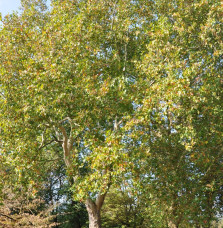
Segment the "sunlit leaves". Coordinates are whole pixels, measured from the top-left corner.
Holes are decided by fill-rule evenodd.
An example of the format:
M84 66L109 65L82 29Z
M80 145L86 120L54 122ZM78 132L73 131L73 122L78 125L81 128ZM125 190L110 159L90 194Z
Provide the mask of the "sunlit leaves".
M89 196L95 197L98 192L106 193L111 183L120 183L122 179L131 179L143 191L145 187L153 193L152 201L159 199L165 204L162 208L171 222L177 222L173 215L182 216L182 208L187 206L187 213L182 220L182 224L187 224L194 219L194 213L187 205L193 204L202 218L207 199L210 189L220 189L220 173L213 171L221 166L221 130L222 113L221 109L222 85L222 36L221 32L222 22L220 1L152 1L77 1L53 1L50 11L46 11L43 1L23 1L23 10L21 14L13 14L4 19L0 35L1 63L0 69L1 91L1 118L2 136L4 152L8 153L17 168L17 173L30 170L29 175L25 178L27 182L36 175L39 167L44 172L41 161L56 158L63 159L62 148L65 133L73 137L73 149L67 154L71 161L67 171L68 176L72 177L77 181L73 188L76 198L83 199ZM160 215L161 208L153 206L154 220L158 221L156 215ZM206 189L207 183L214 187ZM216 181L212 183L212 175Z

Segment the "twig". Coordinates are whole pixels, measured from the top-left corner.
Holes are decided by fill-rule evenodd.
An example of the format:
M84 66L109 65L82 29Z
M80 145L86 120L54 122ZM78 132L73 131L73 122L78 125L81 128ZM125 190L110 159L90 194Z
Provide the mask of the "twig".
M61 124L65 121L68 120L70 124L73 124L77 126L81 126L78 124L73 122L73 120L69 117L67 117L65 118L58 123Z
M54 142L56 141L54 140L52 140L43 145L41 144L42 145L38 148L41 149L42 149L48 145L49 145Z
M6 217L14 221L18 221L13 218L9 216L2 213L0 213L0 216Z

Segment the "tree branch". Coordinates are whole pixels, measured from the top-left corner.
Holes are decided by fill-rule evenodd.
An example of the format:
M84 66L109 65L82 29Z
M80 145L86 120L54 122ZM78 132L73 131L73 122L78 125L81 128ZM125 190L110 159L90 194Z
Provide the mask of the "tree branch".
M67 117L65 118L58 123L61 124L67 120L67 122L68 120L70 124L73 124L77 126L81 126L78 124L73 122L73 120L69 117Z
M68 142L68 138L65 128L63 126L59 126L59 128L61 131L63 135L63 141L62 145L64 153L64 158L65 162L68 167L70 166L69 157Z
M0 216L2 216L10 219L14 221L18 221L13 218L9 216L2 213L0 213Z
M99 194L96 199L95 205L96 205L98 211L100 211L101 208L104 202L107 192L103 194Z
M59 140L54 134L53 137L55 140L57 142L61 144L63 143L63 140Z
M114 131L117 131L119 126L122 122L122 121L121 119L118 123L117 117L116 115L114 123Z
M39 148L40 149L42 149L48 145L49 145L54 142L56 141L54 140L52 140L48 142L43 145L42 143Z

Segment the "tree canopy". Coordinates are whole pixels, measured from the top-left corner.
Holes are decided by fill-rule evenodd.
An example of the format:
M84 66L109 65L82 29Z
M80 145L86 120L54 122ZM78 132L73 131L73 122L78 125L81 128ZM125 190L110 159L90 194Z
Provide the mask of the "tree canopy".
M211 223L222 210L222 154L222 49L222 4L220 0L209 1L203 0L192 1L186 0L163 1L137 0L108 1L104 0L54 0L48 10L44 0L22 0L22 12L9 15L2 19L3 24L0 30L0 103L1 151L0 158L4 167L10 167L3 172L11 177L8 180L38 189L49 174L48 169L55 168L62 164L66 167L66 174L72 186L73 198L85 203L89 217L89 227L100 227L100 211L110 186L121 187L124 183L138 199L144 200L150 227L209 227Z

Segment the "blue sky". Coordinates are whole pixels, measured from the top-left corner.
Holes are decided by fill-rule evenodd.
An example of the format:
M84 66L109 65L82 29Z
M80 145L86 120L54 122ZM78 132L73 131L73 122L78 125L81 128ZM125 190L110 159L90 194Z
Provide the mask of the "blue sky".
M0 13L2 14L3 18L6 14L11 13L14 11L15 11L19 10L20 4L20 0L0 0ZM47 0L47 4L49 7L50 3L50 0Z
M2 14L2 16L4 16L9 13L12 13L14 9L15 10L19 10L18 9L20 5L20 0L0 0L0 11Z

